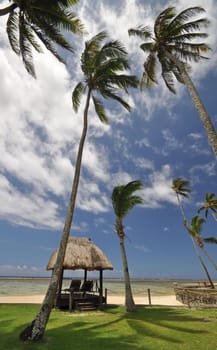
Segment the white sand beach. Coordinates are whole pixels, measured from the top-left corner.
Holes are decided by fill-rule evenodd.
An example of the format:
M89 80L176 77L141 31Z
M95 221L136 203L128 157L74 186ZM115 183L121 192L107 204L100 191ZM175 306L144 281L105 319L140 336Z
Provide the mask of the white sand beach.
M15 304L40 304L43 300L44 296L42 295L27 295L23 296L0 296L0 304L6 304L10 303ZM151 305L174 306L182 306L184 305L177 301L175 295L166 295L164 296L152 296L151 299ZM108 295L107 299L107 303L109 304L120 305L124 305L124 296L110 296ZM149 303L148 296L141 297L137 297L135 296L134 298L135 304L140 305L149 305Z

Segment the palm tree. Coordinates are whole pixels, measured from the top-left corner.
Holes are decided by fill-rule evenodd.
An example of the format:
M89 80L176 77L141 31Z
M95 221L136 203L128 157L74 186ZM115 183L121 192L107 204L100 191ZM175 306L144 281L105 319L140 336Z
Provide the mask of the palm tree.
M189 225L185 214L184 208L181 201L181 197L189 198L189 194L191 191L189 188L190 182L179 177L179 178L173 180L172 185L172 189L176 194L177 199L178 203L183 219L184 227L188 230ZM207 268L204 262L202 257L199 252L197 248L197 244L196 240L194 236L190 234L190 235L193 245L195 252L203 268L212 288L214 288L214 285Z
M202 218L198 216L194 216L191 221L191 224L189 225L186 223L185 227L201 249L206 256L214 267L216 269L217 269L217 265L213 259L210 256L206 250L204 246L204 242L211 243L212 243L216 240L215 239L214 237L210 237L206 238L201 237L202 229L203 224L206 222L205 219Z
M65 49L73 52L73 48L61 32L63 30L69 31L80 35L84 33L83 25L76 15L70 10L70 6L76 4L79 0L26 0L13 0L12 4L0 10L0 16L8 15L7 24L7 34L11 47L16 54L21 56L26 70L34 77L36 77L33 61L32 51L33 47L38 53L42 52L42 48L39 44L40 40L48 50L61 62L65 63L63 57L59 54L57 49L55 46L56 44Z
M206 18L202 18L188 21L192 16L197 15L206 11L201 7L197 6L188 8L177 14L174 7L170 7L161 12L157 18L154 25L154 35L148 27L140 26L134 29L129 29L129 35L136 35L143 39L148 41L144 42L140 47L148 55L144 63L144 70L141 82L141 87L146 86L151 87L153 83L157 83L156 72L158 60L160 62L163 80L170 91L175 93L174 82L174 78L181 83L185 84L189 92L204 128L208 136L209 142L217 158L217 136L215 128L188 73L190 68L187 63L192 61L197 62L207 58L203 54L210 50L209 46L203 42L198 42L202 38L206 38L207 34L200 31L201 27L207 27L209 22Z
M143 189L143 183L138 180L127 183L126 185L121 185L114 188L112 194L112 203L116 219L116 225L115 223L116 232L119 238L122 258L123 268L124 272L125 288L125 305L127 311L133 311L135 306L134 302L131 288L129 272L127 258L124 241L126 235L125 235L123 223L123 219L137 204L142 204L143 200L140 196L133 194L137 191Z
M205 198L205 200L202 206L198 209L198 213L199 213L204 210L205 210L205 216L207 219L209 211L210 210L215 220L217 221L217 199L215 195L215 193L206 193Z
M131 107L123 98L118 95L118 90L124 90L127 94L129 87L138 87L138 79L134 76L120 73L125 72L129 67L126 51L119 41L107 41L108 38L106 32L101 32L85 43L85 48L81 57L81 68L84 75L84 81L77 84L72 94L73 107L77 112L82 94L86 93L86 101L83 114L83 128L78 150L74 176L70 198L57 258L55 266L53 270L49 286L44 300L40 310L33 322L22 332L20 336L22 340L28 340L35 341L40 340L43 336L44 332L53 304L62 270L63 261L72 223L80 175L83 151L88 128L88 115L90 102L92 101L97 115L102 122L107 122L107 117L102 103L96 95L97 93L102 95L105 99L112 99L119 102L125 108L130 111Z
M172 189L176 194L177 199L180 210L183 217L184 222L187 221L183 206L181 201L180 196L185 198L189 198L189 195L191 191L189 188L190 184L190 182L181 178L178 178L173 180L173 184Z

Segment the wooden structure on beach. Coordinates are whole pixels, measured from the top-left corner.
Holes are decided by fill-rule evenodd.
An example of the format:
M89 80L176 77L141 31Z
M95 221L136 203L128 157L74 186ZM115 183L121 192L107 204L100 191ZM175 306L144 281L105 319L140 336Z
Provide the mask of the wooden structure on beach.
M190 285L178 285L174 286L175 296L176 294L176 299L185 305L187 305L189 308L194 307L194 308L199 307L208 307L217 308L217 288L213 289L206 281L199 281L198 284Z
M93 309L106 304L106 291L103 290L103 270L113 270L113 267L111 263L99 247L96 246L89 238L83 237L69 237L66 250L61 276L54 306L61 309L69 309L70 311L73 309ZM72 279L70 286L66 289L62 289L62 284L65 270L80 270L80 269L84 270L84 274L83 283L79 280ZM47 265L47 270L53 270L57 258L58 250L57 248L52 254ZM93 285L93 281L89 281L87 278L88 271L93 271L95 270L99 271L99 281L95 281L95 286Z

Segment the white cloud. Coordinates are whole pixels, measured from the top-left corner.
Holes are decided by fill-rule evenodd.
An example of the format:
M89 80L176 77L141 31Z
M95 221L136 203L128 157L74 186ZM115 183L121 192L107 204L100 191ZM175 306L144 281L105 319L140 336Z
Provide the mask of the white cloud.
M167 202L171 203L176 204L176 198L172 190L171 189L172 184L171 167L168 165L164 165L160 171L156 171L149 175L148 179L149 180L144 182L144 188L141 192L141 196L142 196L144 201L143 206L147 208L157 208L161 206L163 202ZM145 182L149 182L148 184Z
M112 38L121 40L130 52L130 60L133 73L141 72L144 56L143 52L139 48L140 40L128 37L128 28L143 24L152 25L155 17L162 9L161 4L154 5L134 0L121 0L117 3L95 0L95 8L89 6L88 2L81 0L77 7L89 33L89 36L76 42L78 50L76 55L67 56L70 72L50 54L46 52L34 57L38 80L33 79L26 73L20 58L16 56L9 46L5 30L5 18L0 18L0 73L1 77L0 94L0 162L1 174L0 178L1 198L0 215L11 222L22 225L41 227L59 228L62 224L59 202L68 198L71 187L78 142L81 132L84 100L77 114L73 112L71 104L71 92L76 82L81 79L80 62L80 53L83 48L83 42L100 30L107 30ZM77 207L96 213L108 211L110 207L110 191L114 186L132 181L136 174L135 170L122 169L120 165L115 171L110 164L118 164L119 158L113 159L112 149L102 146L100 138L106 135L114 144L116 153L120 153L128 160L133 160L137 167L151 172L143 191L145 206L158 207L163 201L174 202L173 195L170 191L170 166L164 166L161 171L156 171L153 162L146 157L137 159L131 152L128 140L122 127L132 128L135 122L129 113L115 105L108 111L108 116L111 121L110 125L102 125L91 109L90 112L90 128L84 152L81 185L79 189ZM182 97L180 87L177 98L169 93L161 81L153 92L134 93L126 98L132 106L137 109L139 117L150 122L153 118L153 113L156 109L163 108L168 111L167 118L174 118L169 109ZM192 78L202 79L207 73L216 68L216 15L217 9L213 0L200 0L199 5L206 7L208 17L212 19L210 42L214 49L212 59L202 65L193 65ZM180 147L169 130L164 129L163 134L165 141L165 153ZM138 145L153 149L148 136L144 129L144 138L136 141ZM181 8L189 5L187 0L177 0L176 7ZM214 170L213 165L207 166L206 174L212 174ZM200 138L191 133L190 138L196 143ZM190 5L199 4L195 0ZM19 202L19 206L13 204Z

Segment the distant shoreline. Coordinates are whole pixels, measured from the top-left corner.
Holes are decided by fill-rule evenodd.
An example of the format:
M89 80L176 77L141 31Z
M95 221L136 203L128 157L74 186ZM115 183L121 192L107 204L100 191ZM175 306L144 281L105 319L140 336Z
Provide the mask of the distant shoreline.
M154 281L170 282L183 281L193 281L197 282L198 281L205 280L205 278L179 278L173 278L169 279L163 278L131 278L131 281L134 282L147 281L145 282ZM50 277L48 276L0 276L0 280L50 280ZM104 277L104 280L111 281L123 282L124 279L122 278L108 277ZM75 277L64 277L65 280L78 279L78 278L83 279L83 276L77 276ZM92 276L89 278L94 280L99 278L96 277L92 277Z

